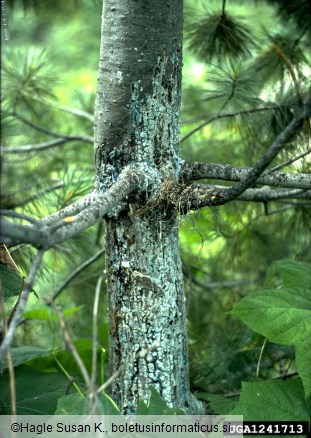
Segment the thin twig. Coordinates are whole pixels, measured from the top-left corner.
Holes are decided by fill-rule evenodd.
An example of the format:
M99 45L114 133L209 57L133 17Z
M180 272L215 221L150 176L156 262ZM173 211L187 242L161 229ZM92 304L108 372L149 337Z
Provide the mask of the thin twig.
M49 107L53 107L62 111L67 112L76 116L84 118L92 122L94 121L94 119L93 115L87 112L86 111L71 107L66 106L50 101L32 96L32 99L37 101Z
M79 139L87 142L93 144L94 142L93 138L85 136L71 136L59 133L57 133L35 124L22 116L15 112L8 112L9 115L16 118L28 126L29 126L35 130L36 130L52 137L66 139Z
M16 415L16 399L15 382L15 378L14 367L11 350L10 347L7 352L7 359L9 376L10 390L11 411L11 415ZM0 277L0 306L2 315L3 325L3 335L7 334L8 325L6 317L5 306L3 294L3 290L2 281Z
M229 118L238 116L246 114L249 114L257 112L272 110L280 108L280 106L276 105L274 106L267 107L251 108L251 109L234 112L230 112L221 114L221 113L214 115L211 116L206 120L186 134L181 140L181 144L185 141L191 136L203 128L207 125L216 120L224 118Z
M278 170L287 166L298 160L311 153L311 148L310 148L306 151L282 163L272 168L267 170L264 174L265 175L267 175Z
M38 221L24 214L13 211L14 210L1 209L0 211L0 215L17 218L28 221L29 222L33 224L38 224Z
M276 214L282 213L289 210L293 210L293 207L288 205L274 210L265 212L266 213L261 213L250 219L243 227L238 230L237 230L230 234L228 233L224 233L222 230L222 235L227 238L233 238L240 234L252 224L252 222L253 222L262 217L270 216Z
M258 380L259 376L259 373L262 360L263 352L265 348L267 342L267 338L266 337L261 348L259 357L256 370L256 377Z
M91 388L91 381L90 377L81 357L78 352L68 331L65 322L62 312L59 306L57 306L52 300L47 300L47 303L51 305L58 314L59 321L63 336L66 347L71 353L80 371L85 383L88 388Z
M286 200L279 199L281 200L278 200L278 203L282 204L291 205L297 207L301 206L304 207L311 205L311 201L309 201L305 200L304 202L300 201L302 202L296 201L298 202Z
M285 53L279 45L272 41L272 47L279 57L284 63L292 79L296 92L297 100L300 105L302 102L301 92L299 87L299 83L292 65L290 60L286 55Z
M225 14L225 12L226 0L223 0L222 5L222 16L226 15Z
M6 147L1 150L6 154L15 154L32 153L53 148L62 144L69 142L75 141L79 141L91 144L93 144L93 138L86 136L68 136L64 137L61 135L59 135L59 138L45 142L36 144L28 145L22 145L14 148Z
M292 377L297 377L299 375L297 371L291 371L293 372L289 372L285 374L280 375L273 377L270 379L268 380L281 380L279 379L285 380Z
M57 364L61 370L68 379L70 386L73 386L83 399L85 397L82 391L74 380L73 377L71 377L67 371L58 359L56 355L54 353L54 359Z
M84 262L71 273L61 285L56 288L52 297L52 300L55 301L61 293L68 285L71 281L85 269L93 263L103 255L106 249L102 249L99 251L93 256Z
M8 349L7 354L7 358L9 374L10 390L11 411L11 415L16 415L16 390L15 379L14 366L11 349Z
M231 288L239 286L242 286L255 283L257 281L255 280L242 280L244 279L239 280L225 281L227 280L222 281L204 282L199 280L192 274L190 270L185 267L187 265L184 265L183 270L184 275L189 278L192 282L204 290L211 292L218 288Z
M47 193L58 189L64 186L64 182L57 182L54 184L52 184L48 187L44 189L40 190L35 194L29 197L26 197L21 200L16 204L14 204L10 205L10 208L14 208L21 207L34 200L40 198ZM11 197L15 196L14 192L13 194L10 194Z
M17 329L22 319L29 296L32 290L36 275L40 267L43 257L45 250L39 250L35 258L29 273L29 275L19 299L18 305L17 305L14 317L13 317L3 340L0 347L0 361L2 360L8 349L12 343Z
M102 283L103 279L103 275L101 275L98 280L97 283L95 293L93 309L93 316L92 327L93 331L92 336L92 370L91 375L92 387L95 388L96 379L97 361L97 321L99 301Z

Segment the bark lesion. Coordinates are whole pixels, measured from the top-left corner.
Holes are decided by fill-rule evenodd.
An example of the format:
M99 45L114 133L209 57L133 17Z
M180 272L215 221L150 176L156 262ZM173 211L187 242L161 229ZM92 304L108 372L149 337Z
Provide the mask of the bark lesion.
M144 274L144 273L137 270L133 270L132 273L133 282L135 287L139 287L146 288L154 292L158 295L163 295L163 292L161 286L157 284L157 280L149 275Z
M183 215L188 213L192 209L200 208L202 204L207 205L213 205L219 200L221 195L218 191L211 189L202 190L202 188L190 182L178 181L174 176L170 176L165 178L160 187L155 201L148 202L143 206L131 212L132 216L140 216L145 214L156 207L160 207L165 218L169 212L170 213L177 212Z

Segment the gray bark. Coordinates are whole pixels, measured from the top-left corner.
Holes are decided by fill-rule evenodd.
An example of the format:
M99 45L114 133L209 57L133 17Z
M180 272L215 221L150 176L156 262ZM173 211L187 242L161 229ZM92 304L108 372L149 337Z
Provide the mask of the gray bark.
M176 178L179 172L179 122L182 58L182 0L176 0L107 0L104 6L98 89L95 107L95 137L97 174L96 191L103 191L113 184L123 167L132 162L141 163L153 173L154 181L141 196L130 195L106 220L106 264L109 294L110 336L110 372L114 373L123 366L122 372L113 384L112 395L123 413L133 413L140 399L148 402L150 385L154 385L170 406L178 406L189 412L195 412L193 399L189 389L185 301L178 238L178 227L175 212L165 211L158 206L146 211L140 210L147 200L155 200L160 182L169 177Z
M192 163L185 162L182 167L180 178L183 181L192 181L202 179L214 179L232 181L239 181L247 175L251 170L251 168L243 167L235 167L228 164L217 164L196 162ZM268 169L256 180L256 184L290 188L307 189L311 187L311 174L296 173L272 172Z

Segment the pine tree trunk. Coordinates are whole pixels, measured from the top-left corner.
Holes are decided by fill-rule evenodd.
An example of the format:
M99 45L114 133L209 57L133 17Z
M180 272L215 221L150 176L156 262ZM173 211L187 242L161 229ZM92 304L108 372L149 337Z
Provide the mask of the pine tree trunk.
M179 138L179 120L181 85L182 51L182 0L105 0L103 19L98 89L95 107L95 134L97 177L96 184L98 190L106 190L116 179L124 166L139 162L154 177L154 181L141 196L132 196L106 218L106 265L109 295L110 335L110 356L111 374L125 364L124 370L113 385L112 395L124 414L133 413L140 399L148 401L149 385L154 385L170 406L179 406L188 412L193 411L191 394L189 389L185 300L183 287L178 237L178 225L175 211L166 211L158 204L144 211L140 208L151 199L156 186L167 178L175 178L178 173Z

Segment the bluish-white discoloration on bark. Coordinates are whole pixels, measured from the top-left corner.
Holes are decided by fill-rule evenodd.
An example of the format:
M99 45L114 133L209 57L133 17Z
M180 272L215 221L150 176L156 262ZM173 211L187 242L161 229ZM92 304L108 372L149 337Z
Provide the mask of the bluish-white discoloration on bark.
M196 411L189 388L187 348L186 316L179 248L178 227L176 212L166 211L158 205L137 213L147 202L156 200L161 182L168 178L176 178L180 170L179 151L179 121L181 80L182 2L178 0L123 0L118 1L106 0L104 14L95 120L96 160L97 173L96 190L106 190L118 177L123 168L131 163L140 163L145 173L149 175L145 189L129 195L106 221L106 264L109 294L110 338L110 364L112 373L124 365L123 371L114 384L112 394L123 413L134 413L139 399L148 401L150 384L154 385L170 406L178 406L192 413Z

